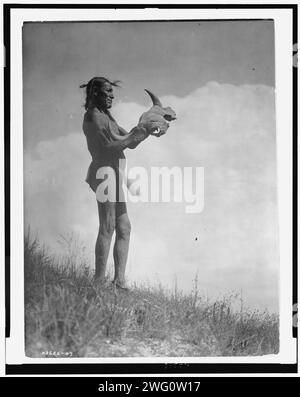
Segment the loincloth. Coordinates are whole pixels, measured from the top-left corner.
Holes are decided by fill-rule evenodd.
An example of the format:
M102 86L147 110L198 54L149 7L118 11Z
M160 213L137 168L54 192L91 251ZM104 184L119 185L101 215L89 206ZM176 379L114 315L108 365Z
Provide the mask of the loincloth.
M89 185L95 194L99 185L99 184L103 182L106 178L96 178L97 172L101 167L109 167L114 170L116 181L116 211L118 215L120 215L127 212L127 208L126 203L124 192L122 188L118 188L123 185L123 177L119 169L117 164L113 163L97 161L93 160L90 165L88 169L87 175L85 180Z

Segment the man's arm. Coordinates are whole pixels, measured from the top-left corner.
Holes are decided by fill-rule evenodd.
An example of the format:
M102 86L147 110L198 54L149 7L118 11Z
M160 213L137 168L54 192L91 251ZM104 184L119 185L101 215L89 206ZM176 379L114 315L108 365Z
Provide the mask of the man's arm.
M124 136L129 134L129 132L128 132L123 128L118 125L118 127L120 135Z
M122 151L126 149L130 145L130 141L126 139L127 140L117 141L109 142L105 144L104 145L106 149L109 149L117 151Z
M102 145L107 149L117 151L123 151L128 147L132 149L134 148L141 142L149 135L146 130L146 129L140 126L135 127L128 133L123 129L122 129L127 135L122 135L121 139L113 141L110 140L107 135L107 126L102 116L95 110L92 114L92 120L95 126L97 131L97 135L100 140Z
M146 139L149 135L146 130L146 129L140 126L136 126L129 132L124 140L110 142L106 144L105 145L106 148L115 150L120 151L121 151L127 148L133 149L137 147L142 141Z

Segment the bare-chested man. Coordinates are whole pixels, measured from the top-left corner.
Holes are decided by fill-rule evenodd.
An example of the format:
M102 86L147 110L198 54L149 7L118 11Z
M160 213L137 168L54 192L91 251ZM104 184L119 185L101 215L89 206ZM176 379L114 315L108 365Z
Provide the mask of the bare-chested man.
M134 149L157 128L154 121L151 125L139 124L129 133L119 126L109 112L114 98L113 91L113 87L118 86L117 82L113 82L103 77L95 77L88 82L80 87L86 87L86 101L85 106L86 112L84 116L83 128L87 141L88 149L92 157L92 161L89 167L86 181L95 193L101 180L96 178L97 170L101 167L110 167L114 170L117 182L116 186L119 187L119 180L122 176L119 170L119 159L125 159L123 151L127 148ZM128 253L131 227L127 212L126 203L119 195L118 187L115 201L100 202L97 200L99 220L99 228L95 251L95 279L101 283L105 281L106 266L113 233L115 232L116 236L113 253L114 258L115 272L113 283L119 288L126 288L125 281L125 271ZM159 123L161 134L166 132L169 124L163 121L163 124Z

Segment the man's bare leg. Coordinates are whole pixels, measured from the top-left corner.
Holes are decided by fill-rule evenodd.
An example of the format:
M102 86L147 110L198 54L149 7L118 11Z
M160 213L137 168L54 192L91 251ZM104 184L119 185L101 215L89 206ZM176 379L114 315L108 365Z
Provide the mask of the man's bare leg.
M99 281L100 283L105 281L106 268L112 236L114 232L116 224L115 217L115 203L107 201L108 202L102 203L97 201L99 218L99 229L95 249L95 280Z
M127 213L125 213L117 217L116 222L116 238L114 248L114 252L115 272L114 283L118 286L125 287L125 272L129 246L130 235L131 227L129 219Z

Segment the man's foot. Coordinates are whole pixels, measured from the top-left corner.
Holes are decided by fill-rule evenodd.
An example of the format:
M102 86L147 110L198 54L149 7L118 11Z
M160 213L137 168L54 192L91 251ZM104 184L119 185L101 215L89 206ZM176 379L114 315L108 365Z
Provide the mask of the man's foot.
M112 285L116 288L124 291L129 291L129 288L124 284L126 283L121 283L117 281L112 281Z
M100 286L102 287L106 285L107 284L107 280L105 279L100 278L95 276L94 279L94 283L96 286Z

